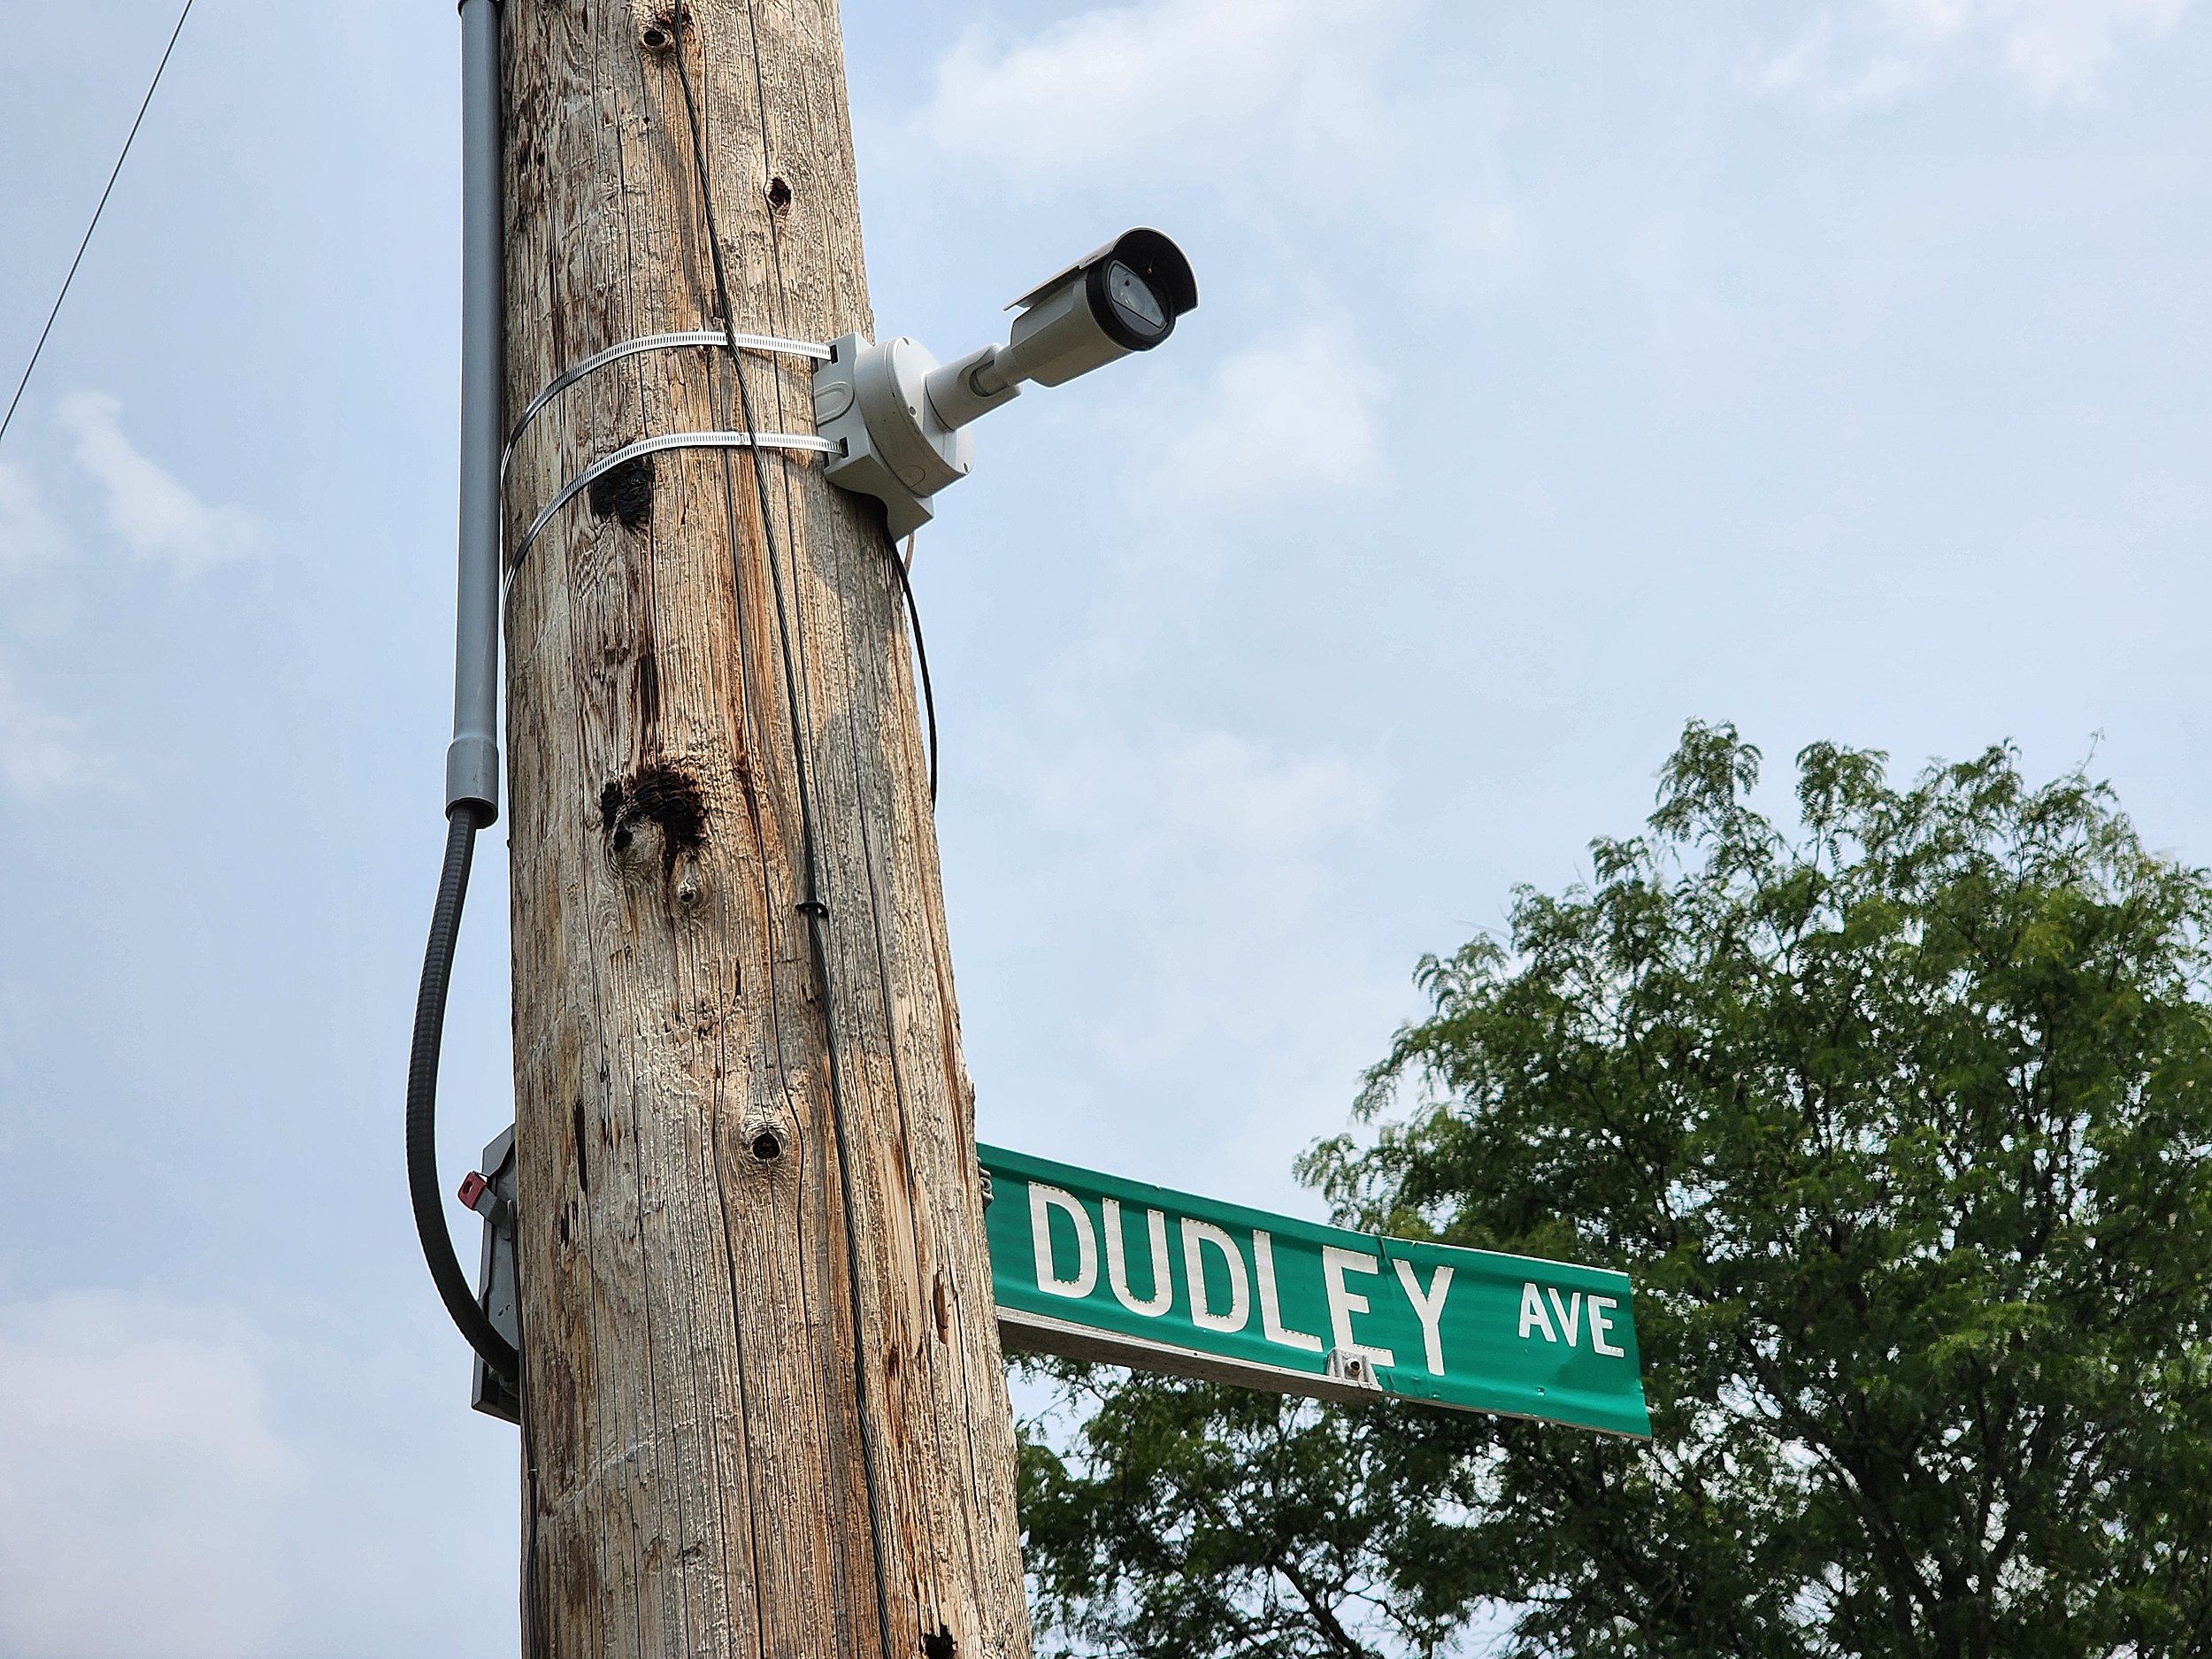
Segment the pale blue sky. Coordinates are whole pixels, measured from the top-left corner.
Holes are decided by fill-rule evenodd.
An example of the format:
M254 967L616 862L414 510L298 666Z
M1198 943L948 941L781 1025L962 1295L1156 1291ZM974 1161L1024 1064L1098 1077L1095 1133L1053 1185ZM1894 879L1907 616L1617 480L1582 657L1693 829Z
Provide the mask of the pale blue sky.
M1006 298L1126 224L1156 223L1192 253L1203 300L1166 350L987 418L974 477L941 498L916 566L941 702L947 894L983 1133L1004 1144L1248 1202L1316 1212L1286 1172L1409 1012L1414 958L1500 924L1512 883L1574 880L1590 835L1633 830L1684 718L1734 718L1772 764L1815 737L1884 748L1908 766L2013 737L2043 775L2090 753L2158 847L2212 860L2203 695L2212 353L2212 12L2181 0L1933 0L1525 8L1402 0L1148 0L1133 6L850 0L846 27L878 321L950 355L987 337ZM465 1361L416 1258L397 1156L403 1048L436 856L451 641L457 35L450 5L200 0L0 467L0 1659L512 1651L513 1431L465 1410ZM0 6L0 372L12 384L174 14L167 4ZM449 1039L444 1144L454 1177L507 1116L503 862L482 858Z

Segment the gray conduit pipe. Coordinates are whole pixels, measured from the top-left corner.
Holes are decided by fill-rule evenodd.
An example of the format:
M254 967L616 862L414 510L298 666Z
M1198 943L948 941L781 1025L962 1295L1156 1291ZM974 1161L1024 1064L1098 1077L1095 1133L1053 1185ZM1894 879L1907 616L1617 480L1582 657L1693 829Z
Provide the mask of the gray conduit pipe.
M449 816L465 801L479 803L482 825L497 818L501 763L497 738L500 634L500 534L499 462L503 440L503 302L500 119L499 6L495 0L462 0L459 9L463 37L463 268L458 583L454 729L446 765L446 806Z

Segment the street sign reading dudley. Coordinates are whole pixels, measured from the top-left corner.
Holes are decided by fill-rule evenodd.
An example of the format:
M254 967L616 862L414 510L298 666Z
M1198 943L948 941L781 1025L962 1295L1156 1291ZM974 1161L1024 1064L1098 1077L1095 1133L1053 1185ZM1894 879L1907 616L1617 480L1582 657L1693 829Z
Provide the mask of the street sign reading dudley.
M1384 1393L1452 1407L1545 1419L1625 1435L1648 1436L1628 1279L1621 1273L1531 1258L1368 1235L1242 1208L989 1147L978 1148L994 1192L986 1221L1002 1345L1317 1397L1356 1400Z

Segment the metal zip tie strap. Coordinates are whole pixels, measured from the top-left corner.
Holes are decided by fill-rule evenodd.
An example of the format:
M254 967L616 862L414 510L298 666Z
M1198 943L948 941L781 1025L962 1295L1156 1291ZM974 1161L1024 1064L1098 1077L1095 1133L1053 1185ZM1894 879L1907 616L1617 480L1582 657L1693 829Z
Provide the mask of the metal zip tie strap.
M530 401L511 430L507 442L510 452L534 415L557 395L595 370L622 357L650 350L695 346L726 349L733 344L739 349L829 360L831 354L828 346L803 341L713 330L669 333L635 338L612 345L565 370Z
M540 511L509 558L502 588L511 584L536 537L560 509L599 478L627 462L661 451L688 448L723 449L777 449L826 454L841 454L840 444L818 436L780 433L733 431L695 431L663 434L639 440L601 458L575 476Z

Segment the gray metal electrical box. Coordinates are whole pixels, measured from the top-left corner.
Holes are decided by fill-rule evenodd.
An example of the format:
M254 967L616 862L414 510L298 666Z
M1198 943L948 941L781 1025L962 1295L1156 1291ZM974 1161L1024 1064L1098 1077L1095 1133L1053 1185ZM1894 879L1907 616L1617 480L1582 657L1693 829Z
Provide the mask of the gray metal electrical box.
M477 1299L495 1328L520 1351L520 1324L516 1269L515 1231L516 1166L513 1128L510 1126L484 1148L480 1176L469 1183L463 1196L484 1219ZM518 1392L491 1371L480 1356L474 1359L471 1404L475 1410L519 1424Z

